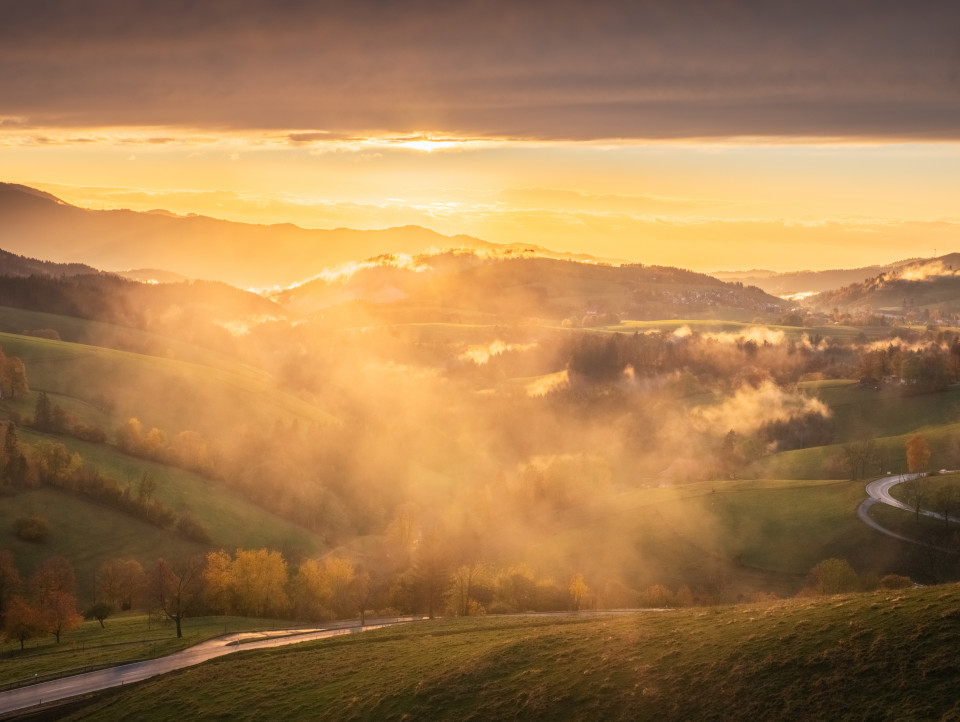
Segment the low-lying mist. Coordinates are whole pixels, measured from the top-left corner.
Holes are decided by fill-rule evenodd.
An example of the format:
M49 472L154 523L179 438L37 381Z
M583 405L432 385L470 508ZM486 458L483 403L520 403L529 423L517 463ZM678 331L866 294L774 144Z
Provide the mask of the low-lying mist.
M174 318L190 316L183 333L191 341L202 328L230 329L229 340L216 336L216 352L243 364L225 372L213 356L132 366L118 360L111 381L89 382L102 358L49 385L50 391L84 401L97 411L71 406L71 412L104 426L106 441L126 453L189 469L316 533L329 548L387 579L380 587L397 592L409 570L423 567L521 569L563 587L579 573L600 604L634 604L642 591L660 583L706 600L765 590L769 582L752 574L730 582L732 559L724 555L722 521L707 503L686 515L669 495L686 483L756 476L761 461L783 451L843 441L832 412L811 387L822 380L893 377L936 385L957 378L960 345L951 334L890 336L882 341L848 335L829 338L802 327L716 324L704 332L693 322L659 328L620 321L634 311L671 303L676 310L711 309L722 301L739 314L756 313L762 294L675 269L627 268L615 294L602 292L621 269L527 258L506 260L444 254L427 261L369 262L277 295L269 311L249 302L231 317L229 305L205 316L198 306L136 315L138 328L164 338L176 338ZM645 531L617 521L646 492L659 494L658 521ZM305 549L284 548L290 563L298 563ZM670 549L655 547L670 538Z

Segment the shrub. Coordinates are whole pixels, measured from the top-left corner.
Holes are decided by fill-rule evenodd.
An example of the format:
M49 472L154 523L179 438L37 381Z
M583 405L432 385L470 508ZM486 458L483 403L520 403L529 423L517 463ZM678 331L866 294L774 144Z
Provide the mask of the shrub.
M48 524L46 518L36 516L18 518L13 523L13 530L17 537L25 541L36 543L42 543L46 540L49 530Z
M187 539L203 544L209 544L211 539L206 529L193 516L186 512L178 521L176 527L178 532Z
M858 576L845 559L831 558L823 561L816 565L811 572L811 586L815 593L830 595L860 591L860 582Z
M879 585L881 589L890 590L904 589L907 588L912 587L913 583L909 576L895 574L888 574L880 579Z

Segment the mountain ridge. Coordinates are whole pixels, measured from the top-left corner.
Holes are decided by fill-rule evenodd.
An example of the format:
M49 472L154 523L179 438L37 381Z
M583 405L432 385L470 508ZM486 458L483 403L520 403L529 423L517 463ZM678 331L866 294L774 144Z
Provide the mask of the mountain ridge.
M93 210L71 205L50 194L20 184L0 183L0 211L5 221L0 227L0 247L61 263L83 258L84 262L109 271L136 268L164 269L188 278L220 280L242 288L286 287L307 280L330 268L381 255L414 255L430 250L461 248L507 255L538 254L546 257L593 262L612 261L581 253L556 252L533 244L498 244L461 234L450 237L424 227L411 225L384 229L307 229L289 223L257 225L199 215L181 216L161 211L139 212L127 209Z

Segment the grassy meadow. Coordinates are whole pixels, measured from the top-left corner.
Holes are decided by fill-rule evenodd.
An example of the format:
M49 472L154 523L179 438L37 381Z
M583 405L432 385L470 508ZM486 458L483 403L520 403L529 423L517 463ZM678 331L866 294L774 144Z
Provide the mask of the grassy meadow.
M248 654L240 653L120 690L109 691L72 709L63 719L125 719L175 720L204 718L317 720L656 719L951 719L960 712L955 685L960 669L955 651L960 639L960 587L947 586L714 608L598 615L466 618L427 622Z
M65 636L60 645L56 644L52 635L26 640L25 649L21 650L18 642L3 642L0 646L0 690L32 683L37 680L56 678L104 667L167 655L209 639L231 633L289 628L292 622L279 620L221 616L188 618L182 624L183 637L178 639L171 621L137 611L119 613L106 619L103 629L96 620L85 621L80 628Z
M862 571L881 575L891 572L905 573L908 568L908 546L877 533L858 520L856 510L865 496L861 481L738 480L705 482L641 489L620 495L611 508L598 512L597 517L561 530L528 549L528 563L549 569L550 559L572 559L589 579L592 573L601 576L617 566L636 589L662 583L673 589L685 584L706 601L717 593L726 600L747 599L758 590L788 597L806 585L808 571L826 557L844 557Z

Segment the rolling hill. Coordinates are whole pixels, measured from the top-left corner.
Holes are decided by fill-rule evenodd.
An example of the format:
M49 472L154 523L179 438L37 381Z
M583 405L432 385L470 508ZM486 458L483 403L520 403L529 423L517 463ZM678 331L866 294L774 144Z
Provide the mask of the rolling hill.
M899 315L912 315L936 311L945 315L955 316L960 308L960 254L953 253L934 259L902 263L888 271L855 283L820 293L807 300L811 306L823 309L837 308L848 311L877 312Z
M764 603L719 608L613 614L440 620L263 651L236 654L135 685L108 691L62 711L65 719L173 719L227 716L233 719L421 719L647 719L670 720L711 719L949 719L959 711L955 692L960 594L956 585Z
M0 246L16 253L39 256L61 263L74 263L79 259L98 268L114 271L145 268L164 269L191 278L223 281L239 287L283 287L315 277L327 268L383 254L420 254L432 249L467 248L496 254L519 255L527 253L576 260L593 260L590 255L554 252L536 246L492 244L469 236L445 236L418 226L371 230L310 230L287 224L264 226L225 221L208 217L136 212L128 210L89 210L70 205L47 193L16 184L2 183L0 187Z

